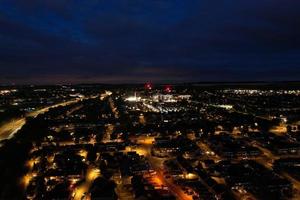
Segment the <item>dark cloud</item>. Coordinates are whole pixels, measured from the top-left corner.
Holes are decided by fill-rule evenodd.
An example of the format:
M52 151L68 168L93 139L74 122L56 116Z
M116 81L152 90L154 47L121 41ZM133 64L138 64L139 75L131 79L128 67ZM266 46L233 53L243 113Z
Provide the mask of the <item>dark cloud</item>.
M292 0L255 0L251 1L231 0L221 2L216 0L199 1L193 0L188 1L170 0L141 1L137 0L108 1L96 0L84 1L76 0L72 1L62 0L31 1L23 0L2 0L0 4L0 82L65 82L142 82L147 80L164 81L217 81L270 80L299 80L300 48L300 12L300 3Z

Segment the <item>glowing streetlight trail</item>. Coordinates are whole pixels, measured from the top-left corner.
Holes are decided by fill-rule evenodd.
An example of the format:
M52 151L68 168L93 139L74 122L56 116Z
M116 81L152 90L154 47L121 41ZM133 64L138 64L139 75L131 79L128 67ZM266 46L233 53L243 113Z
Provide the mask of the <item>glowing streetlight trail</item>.
M0 127L0 141L7 139L9 139L13 137L15 133L17 133L23 126L26 122L26 117L35 117L41 114L48 112L50 108L54 108L60 106L65 106L78 102L84 98L79 98L81 99L72 100L60 103L50 106L34 111L28 114L24 117L18 119L14 119L6 123Z

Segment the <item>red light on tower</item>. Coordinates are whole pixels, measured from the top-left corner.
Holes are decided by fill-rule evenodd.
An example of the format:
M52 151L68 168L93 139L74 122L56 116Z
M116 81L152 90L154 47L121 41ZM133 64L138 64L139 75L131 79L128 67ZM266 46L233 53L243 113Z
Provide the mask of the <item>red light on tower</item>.
M172 86L171 85L167 85L164 87L164 91L167 93L168 93L172 92Z
M148 90L152 90L153 86L151 83L146 83L145 85L145 89Z

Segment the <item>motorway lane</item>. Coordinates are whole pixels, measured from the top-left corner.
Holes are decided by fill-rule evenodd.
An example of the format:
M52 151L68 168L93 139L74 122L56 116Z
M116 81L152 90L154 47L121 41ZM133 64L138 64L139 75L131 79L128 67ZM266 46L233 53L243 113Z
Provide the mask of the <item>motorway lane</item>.
M7 139L9 139L26 123L25 116L24 118L16 119L14 119L5 124L0 127L0 141Z
M0 127L0 141L7 139L9 139L13 137L15 133L17 133L22 127L26 122L26 117L35 117L41 114L48 112L50 108L54 108L60 106L65 106L78 102L85 98L81 98L73 100L72 100L60 103L50 106L34 111L29 113L24 117L16 119L12 119L12 120L6 123Z

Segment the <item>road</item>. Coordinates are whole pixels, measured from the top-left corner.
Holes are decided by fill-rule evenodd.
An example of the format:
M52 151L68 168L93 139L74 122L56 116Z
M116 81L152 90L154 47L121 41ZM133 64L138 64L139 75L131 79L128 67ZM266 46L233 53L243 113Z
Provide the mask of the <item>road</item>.
M273 119L269 116L260 116L255 113L250 113L249 111L247 112L237 110L233 108L232 107L231 111L234 112L245 115L251 115L255 118L257 118L270 121L271 120ZM228 96L226 96L226 99L232 100L234 102L236 101L240 102L241 100L241 99ZM216 99L221 97L219 97L219 96L213 93L209 92L206 91L206 93L210 95L215 97ZM195 101L193 102L200 103L204 103L202 102Z
M115 119L118 119L119 117L119 113L117 109L118 108L116 108L111 96L109 96L113 93L110 92L109 93L105 93L101 98L101 100L103 100L107 97L109 97L108 100L109 105L113 114L114 114ZM105 132L103 137L102 142L106 143L111 142L111 136L115 128L116 127L112 124L107 124L105 127Z
M50 108L54 108L60 106L65 106L78 102L85 98L80 98L78 99L72 100L60 103L37 110L34 111L29 113L25 116L21 118L15 119L11 119L13 120L9 121L0 127L0 141L7 139L9 139L13 137L15 133L17 133L22 127L26 122L26 117L35 117L39 115L40 114L46 113Z
M108 102L113 114L114 114L115 119L118 119L119 117L119 112L115 105L115 104L111 96L109 96L108 101Z
M154 157L150 155L148 158L150 166L155 170L157 174L156 175L159 180L161 180L162 183L168 187L170 191L176 195L177 199L184 200L192 200L192 197L186 194L181 188L181 187L173 183L174 182L170 179L166 179L164 175L164 172L162 168L163 164L160 160L153 158Z
M111 140L111 136L115 128L113 124L106 124L105 126L105 130L104 135L102 141L104 143L112 142Z
M89 167L86 174L85 182L84 182L76 188L73 194L73 198L74 200L91 199L89 192L90 188L92 185L95 179L101 176L101 172L98 168L91 166L89 166Z
M257 144L253 144L252 146L257 148L261 151L263 152L266 157L267 158L261 159L257 158L256 161L261 164L263 165L270 170L273 170L273 167L272 162L280 158L284 158L284 156L275 156L271 151L267 149L262 147L261 145ZM289 174L285 172L281 172L280 175L284 177L290 181L293 185L294 189L295 189L298 191L294 193L294 197L291 199L300 199L300 192L299 194L300 188L300 182L295 179L289 175ZM289 157L291 156L286 156Z
M141 143L143 144L136 149L137 153L144 155L147 159L148 160L151 167L154 171L156 171L155 179L156 179L164 185L168 187L171 192L176 195L177 199L182 200L192 200L192 197L186 194L181 188L181 187L173 183L174 182L170 179L166 179L164 175L164 172L162 168L164 159L162 159L156 158L151 155L151 148L152 144L145 143Z

